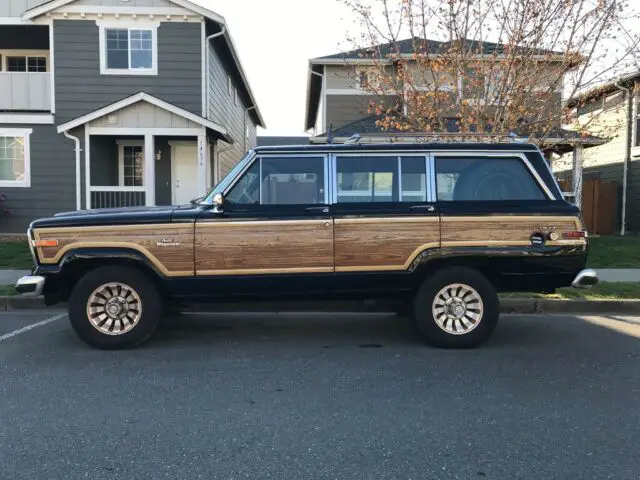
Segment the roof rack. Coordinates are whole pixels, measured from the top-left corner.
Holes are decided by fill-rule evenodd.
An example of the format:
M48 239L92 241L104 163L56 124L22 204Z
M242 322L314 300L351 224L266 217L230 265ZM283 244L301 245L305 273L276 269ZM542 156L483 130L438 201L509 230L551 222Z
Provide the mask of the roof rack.
M381 133L354 134L343 142L346 144L369 143L391 143L402 142L425 143L446 143L463 142L486 143L528 143L529 139L518 135L512 132L505 134L467 133L448 132L398 133L391 133L379 132Z

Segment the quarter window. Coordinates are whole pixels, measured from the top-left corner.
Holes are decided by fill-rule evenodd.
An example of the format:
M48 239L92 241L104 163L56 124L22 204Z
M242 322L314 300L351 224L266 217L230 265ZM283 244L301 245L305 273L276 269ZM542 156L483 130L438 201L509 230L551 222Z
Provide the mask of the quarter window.
M16 131L14 128L7 130L0 130L0 186L7 187L30 187L30 153L29 142L31 130Z
M256 160L252 166L227 194L226 201L231 204L296 205L326 204L325 193L324 157L265 157Z
M10 72L47 72L47 58L42 56L6 56L6 69Z
M436 157L436 173L437 197L439 201L502 201L541 200L545 198L543 191L520 158L514 157L500 158L478 157Z
M112 28L103 26L100 33L101 49L101 74L141 74L152 75L157 74L157 42L156 27L148 28Z

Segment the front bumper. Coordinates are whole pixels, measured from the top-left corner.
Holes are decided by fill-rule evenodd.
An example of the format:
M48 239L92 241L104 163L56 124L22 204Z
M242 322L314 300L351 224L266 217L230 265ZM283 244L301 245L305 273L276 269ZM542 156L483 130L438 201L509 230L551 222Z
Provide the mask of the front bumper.
M598 284L599 280L595 271L590 269L583 270L576 276L571 285L575 288L589 288Z
M26 294L35 296L39 296L43 294L44 287L45 283L45 277L39 276L24 276L18 280L15 286L16 290L19 294Z

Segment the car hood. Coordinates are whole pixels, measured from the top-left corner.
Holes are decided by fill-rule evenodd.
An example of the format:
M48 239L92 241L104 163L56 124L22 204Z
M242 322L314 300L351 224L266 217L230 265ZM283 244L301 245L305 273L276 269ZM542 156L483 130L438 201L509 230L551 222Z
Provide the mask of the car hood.
M49 218L45 218L33 221L30 228L87 226L118 225L167 223L172 221L175 212L180 211L181 222L190 218L189 211L195 211L197 207L190 206L167 206L145 207L133 207L61 212Z

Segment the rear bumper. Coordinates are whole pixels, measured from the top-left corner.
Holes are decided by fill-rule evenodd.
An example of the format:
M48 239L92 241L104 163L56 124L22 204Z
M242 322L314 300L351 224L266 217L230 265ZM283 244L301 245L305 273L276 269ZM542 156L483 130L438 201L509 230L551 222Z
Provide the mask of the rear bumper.
M576 276L571 285L575 288L588 288L594 286L598 284L599 280L595 271L591 269L584 269Z
M26 276L19 279L15 285L16 291L20 294L27 294L31 295L38 296L42 295L43 293L45 282L45 278L41 276Z

